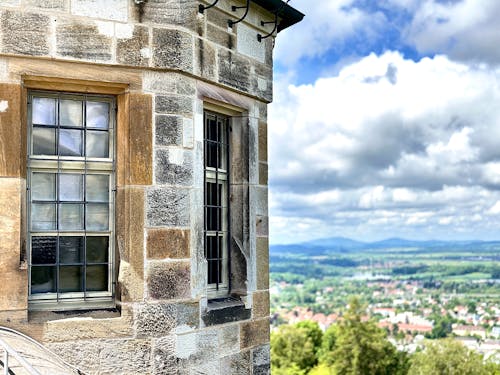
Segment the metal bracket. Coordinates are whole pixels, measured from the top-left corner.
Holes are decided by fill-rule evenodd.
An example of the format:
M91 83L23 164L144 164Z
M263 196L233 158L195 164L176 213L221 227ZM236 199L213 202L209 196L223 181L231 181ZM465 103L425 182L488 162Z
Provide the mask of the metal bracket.
M259 33L257 35L257 40L260 42L264 39L268 38L274 34L278 27L278 16L285 6L290 0L286 2L287 3L283 2L282 3L278 9L274 12L274 17L275 15L274 21L269 21L267 22L261 21L261 26L265 26L267 24L274 24L273 30L269 33L263 36Z
M248 14L250 5L250 0L246 0L246 5L244 6L234 6L233 4L232 8L231 8L234 13L237 9L241 9L245 8L246 9L244 14L241 18L236 21L228 20L228 26L232 28L233 25L238 23L244 20Z
M208 6L205 6L202 4L199 5L199 13L202 13L203 14L205 10L209 9L213 7L217 4L219 0L214 0L216 1Z

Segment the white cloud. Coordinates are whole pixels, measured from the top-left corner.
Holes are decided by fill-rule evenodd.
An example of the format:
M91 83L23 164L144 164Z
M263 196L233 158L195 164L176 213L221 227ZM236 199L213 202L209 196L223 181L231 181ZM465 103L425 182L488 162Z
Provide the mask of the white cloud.
M500 226L500 216L490 215L500 197L500 126L500 72L479 66L470 66L452 61L444 56L425 58L418 62L404 59L400 53L388 52L380 56L372 54L342 69L337 76L317 80L314 84L298 86L289 85L285 80L278 81L276 101L270 108L269 119L271 198L271 213L288 225L278 226L272 223L272 242L294 241L290 233L291 225L306 220L310 225L300 233L301 239L341 235L363 238L379 238L397 235L422 238L465 238L494 236Z

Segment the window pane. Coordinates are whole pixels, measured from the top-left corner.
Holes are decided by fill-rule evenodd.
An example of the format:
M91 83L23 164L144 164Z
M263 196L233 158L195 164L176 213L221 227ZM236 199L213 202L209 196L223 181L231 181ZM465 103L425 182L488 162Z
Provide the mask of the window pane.
M35 155L56 155L55 129L47 128L34 127L32 131L33 145L32 153Z
M83 249L84 245L84 237L68 237L64 236L59 238L59 253L60 263L66 264L70 263L83 263L84 253Z
M32 252L32 264L56 264L57 244L57 237L53 236L49 236L47 237L32 237L32 244L31 248Z
M87 204L86 227L87 230L103 231L107 231L109 228L109 204Z
M83 267L77 266L61 266L59 273L59 292L83 292Z
M55 174L51 173L33 173L31 183L31 188L32 200L55 201Z
M48 266L39 267L41 266L33 266L31 269L31 293L34 294L43 293L56 292L56 267L54 266L46 267Z
M106 129L108 128L109 120L109 103L103 102L95 102L87 101L86 111L87 119L86 121L87 127L92 127Z
M83 132L79 130L60 129L59 134L59 155L64 156L83 156L82 147L82 142Z
M208 263L208 283L211 284L220 283L222 282L220 269L218 269L218 264L220 268L220 265L221 261L215 260L209 260Z
M91 236L87 237L86 255L86 259L88 263L104 263L108 262L109 237L98 237Z
M55 117L56 105L56 99L49 98L33 97L32 114L32 123L42 125L56 125Z
M86 156L88 157L109 158L109 148L108 133L104 131L86 131Z
M32 230L36 231L49 230L56 230L56 211L55 204L37 203L33 203L31 206L31 214Z
M86 271L86 291L108 291L108 265L93 265L91 266L87 266Z
M90 174L86 176L86 200L90 202L109 202L109 175L90 175Z
M82 118L83 118L82 113L82 102L74 100L68 100L60 99L60 125L65 126L73 126L82 127L83 123Z
M218 164L217 153L218 149L217 145L218 144L211 141L206 141L206 153L205 158L206 156L206 160L205 162L207 167L217 168Z
M67 231L72 230L83 230L83 204L59 204L59 229Z
M79 174L65 174L59 174L59 201L83 201L83 175Z

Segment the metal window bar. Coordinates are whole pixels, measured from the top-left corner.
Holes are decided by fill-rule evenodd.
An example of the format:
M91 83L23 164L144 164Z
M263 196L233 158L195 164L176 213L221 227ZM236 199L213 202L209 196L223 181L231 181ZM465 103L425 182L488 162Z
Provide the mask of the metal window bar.
M8 344L0 338L0 345L3 349L4 353L2 367L3 365L3 375L11 375L15 373L10 369L9 362L9 356L11 356L17 360L17 361L22 367L25 370L31 375L41 375L41 373L34 368L15 350Z

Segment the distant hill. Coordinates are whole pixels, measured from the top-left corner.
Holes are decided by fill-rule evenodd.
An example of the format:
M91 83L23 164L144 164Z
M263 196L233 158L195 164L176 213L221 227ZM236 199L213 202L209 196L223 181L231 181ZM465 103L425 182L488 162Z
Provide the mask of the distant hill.
M270 251L271 255L299 254L305 254L313 256L317 255L338 254L355 252L360 250L381 249L398 249L418 248L424 250L437 249L464 248L472 246L477 246L500 245L500 241L482 241L478 240L460 241L427 240L425 241L409 240L401 238L391 238L380 241L370 242L364 242L342 237L333 237L329 238L319 239L297 244L277 245L270 245Z

